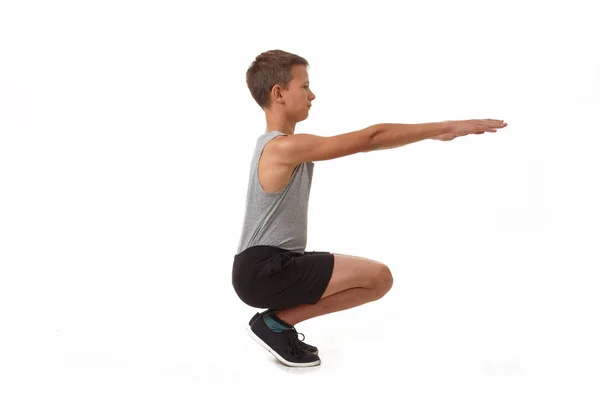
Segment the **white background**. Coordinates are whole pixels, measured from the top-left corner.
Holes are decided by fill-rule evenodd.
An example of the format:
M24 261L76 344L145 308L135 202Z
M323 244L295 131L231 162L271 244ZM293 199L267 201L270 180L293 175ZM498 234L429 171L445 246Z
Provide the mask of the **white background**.
M375 398L436 399L600 399L600 360L598 222L598 133L600 64L597 40L600 34L592 1L481 1L357 2L39 1L0 2L0 399L180 399L289 397L302 399L354 395ZM296 132L330 136L381 123L418 123L481 118L504 119L509 125L500 131L442 142L429 140L399 148L316 163L309 212L308 250L326 250L385 261L395 276L394 288L379 302L303 322L296 328L321 350L322 366L296 370L281 365L246 334L245 326L255 311L239 301L231 285L231 267L242 226L249 165L257 136L265 132L265 118L245 86L245 73L255 56L269 49L282 49L307 58L311 85L316 97L308 119L297 125Z

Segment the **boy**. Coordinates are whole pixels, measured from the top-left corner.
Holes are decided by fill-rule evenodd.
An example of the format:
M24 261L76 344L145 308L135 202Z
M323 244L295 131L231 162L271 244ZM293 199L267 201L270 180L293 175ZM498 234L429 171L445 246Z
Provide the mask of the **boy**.
M243 228L232 270L232 284L239 298L251 307L268 309L253 316L247 329L251 337L286 365L302 367L320 365L318 349L299 340L295 325L308 319L358 306L381 298L391 289L393 280L390 269L382 262L360 257L327 252L305 252L307 237L307 214L314 162L334 159L358 153L394 148L426 139L448 141L460 136L493 132L508 125L501 120L471 120L416 124L376 124L363 129L330 137L294 133L296 124L306 119L315 96L309 87L307 68L309 64L303 57L280 50L272 50L260 54L246 72L246 81L252 96L265 113L267 126L264 134L258 137L251 163Z

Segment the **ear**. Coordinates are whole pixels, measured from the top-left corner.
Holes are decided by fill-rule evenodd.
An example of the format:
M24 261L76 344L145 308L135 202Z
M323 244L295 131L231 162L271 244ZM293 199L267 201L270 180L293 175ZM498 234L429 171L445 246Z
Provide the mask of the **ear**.
M284 103L284 101L282 93L282 89L280 85L274 85L272 89L271 90L271 97L273 101L282 104Z

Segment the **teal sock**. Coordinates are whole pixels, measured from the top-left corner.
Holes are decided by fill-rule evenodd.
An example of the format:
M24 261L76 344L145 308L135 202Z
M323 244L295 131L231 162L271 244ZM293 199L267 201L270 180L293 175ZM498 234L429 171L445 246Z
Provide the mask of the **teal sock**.
M270 330L279 333L285 330L290 330L294 328L289 325L290 324L285 324L285 322L281 320L274 315L269 314L265 314L264 316L263 314L263 319Z

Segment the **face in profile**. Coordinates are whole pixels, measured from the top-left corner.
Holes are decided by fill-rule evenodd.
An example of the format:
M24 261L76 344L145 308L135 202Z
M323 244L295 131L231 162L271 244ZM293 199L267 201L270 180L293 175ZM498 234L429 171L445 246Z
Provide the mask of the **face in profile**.
M294 65L292 68L292 79L289 83L288 90L283 90L282 95L284 96L286 113L288 115L292 118L298 121L306 119L309 113L309 108L316 97L309 87L309 79L306 67L302 65Z

